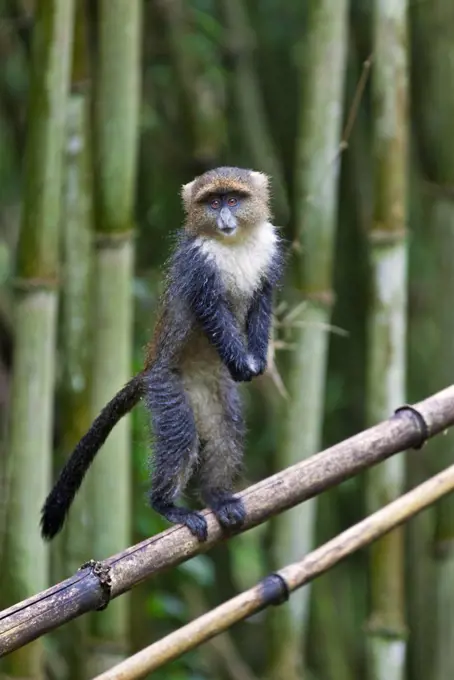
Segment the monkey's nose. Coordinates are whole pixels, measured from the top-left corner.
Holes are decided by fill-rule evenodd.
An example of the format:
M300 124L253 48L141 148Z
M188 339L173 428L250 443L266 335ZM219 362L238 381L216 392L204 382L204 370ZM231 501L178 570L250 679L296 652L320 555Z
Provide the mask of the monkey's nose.
M220 212L217 222L217 225L220 231L226 234L231 234L236 230L237 226L237 221L230 211L227 207L223 207Z

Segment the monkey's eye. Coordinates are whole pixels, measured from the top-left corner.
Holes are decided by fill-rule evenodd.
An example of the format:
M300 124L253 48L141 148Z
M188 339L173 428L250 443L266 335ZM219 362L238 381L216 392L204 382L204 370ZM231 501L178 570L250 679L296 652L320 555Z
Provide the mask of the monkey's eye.
M216 198L212 200L210 204L211 208L215 210L219 208L221 204L221 203L220 199Z
M236 206L238 202L237 198L232 196L230 197L229 197L227 202L230 207Z

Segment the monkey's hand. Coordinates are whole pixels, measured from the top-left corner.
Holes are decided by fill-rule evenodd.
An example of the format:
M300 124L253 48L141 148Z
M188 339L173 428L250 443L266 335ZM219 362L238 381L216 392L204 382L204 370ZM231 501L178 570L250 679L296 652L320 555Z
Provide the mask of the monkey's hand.
M232 377L235 382L248 382L252 380L252 378L258 375L258 362L249 354L245 362L236 362L229 365L229 370Z
M252 359L253 364L255 369L254 373L254 377L256 377L262 375L265 371L267 367L267 358L265 355L264 357L258 356L254 356ZM253 355L248 355L251 356Z
M251 354L248 354L248 363L250 367L254 378L262 374L266 368L266 357L263 361L260 357L255 357Z

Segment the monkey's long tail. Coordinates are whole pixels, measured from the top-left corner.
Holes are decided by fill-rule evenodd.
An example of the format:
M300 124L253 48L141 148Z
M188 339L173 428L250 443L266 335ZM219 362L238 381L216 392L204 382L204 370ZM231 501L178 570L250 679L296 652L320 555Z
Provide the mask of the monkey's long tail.
M118 421L130 411L139 402L143 389L143 374L139 373L128 382L112 399L103 409L94 421L90 428L77 445L72 454L64 466L54 487L48 496L42 509L41 524L41 534L45 539L50 540L60 531L64 523L66 516L85 475L99 450Z

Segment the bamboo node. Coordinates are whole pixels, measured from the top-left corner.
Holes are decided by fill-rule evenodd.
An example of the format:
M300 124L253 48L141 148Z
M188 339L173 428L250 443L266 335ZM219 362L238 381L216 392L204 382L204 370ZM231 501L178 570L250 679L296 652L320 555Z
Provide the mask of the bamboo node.
M429 427L423 416L417 409L410 405L406 404L395 410L394 415L398 415L402 413L409 413L414 422L416 423L420 433L420 441L411 448L416 449L414 450L421 449L427 440L430 436L430 432Z
M14 289L19 292L46 291L54 291L58 289L59 285L59 279L56 277L32 277L28 278L24 277L15 277L12 283Z
M259 585L261 592L261 596L264 606L272 605L277 606L284 603L289 599L290 591L287 583L280 573L272 573L262 580Z
M331 309L334 305L336 300L336 296L333 290L304 291L300 289L298 291L303 299L316 305L318 305L324 308Z
M369 232L369 240L372 245L392 246L406 239L408 232L406 228L387 229L385 228L376 227Z
M99 611L106 609L110 601L111 597L112 578L111 575L111 566L96 560L92 559L80 565L78 571L85 569L90 568L93 575L97 577L101 587L102 599L103 600L101 604L96 610Z
M133 241L136 236L136 232L133 228L129 230L118 232L97 232L94 236L94 242L95 248L99 250L104 249L111 249L121 247L125 243Z
M372 637L385 638L389 640L400 640L405 641L408 639L409 633L408 629L401 621L384 621L380 615L373 614L364 627L366 633Z

